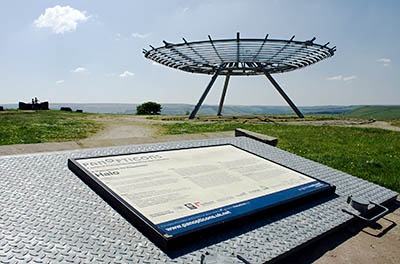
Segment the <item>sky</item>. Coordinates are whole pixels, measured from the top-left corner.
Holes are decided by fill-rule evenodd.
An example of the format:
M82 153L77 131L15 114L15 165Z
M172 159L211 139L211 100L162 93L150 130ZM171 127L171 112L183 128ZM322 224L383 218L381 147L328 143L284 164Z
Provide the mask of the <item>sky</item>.
M149 49L149 45L156 47L163 46L162 40L174 43L182 43L182 37L189 41L206 40L209 34L214 39L235 38L237 31L244 38L262 38L269 33L269 38L282 39L308 40L316 37L315 43L324 44L329 41L337 50L334 56L310 66L290 72L273 75L292 100L299 106L328 105L362 105L369 104L400 105L399 36L400 20L400 1L394 0L334 0L273 0L254 1L232 0L195 0L143 1L124 0L108 1L103 0L35 1L12 0L0 2L0 104L15 103L22 101L30 102L32 97L52 103L138 103L149 102L196 104L212 76L184 72L156 64L144 57L141 49ZM264 76L236 76L231 78L225 101L226 105L287 105L283 99ZM222 75L217 79L204 104L218 104L224 80Z

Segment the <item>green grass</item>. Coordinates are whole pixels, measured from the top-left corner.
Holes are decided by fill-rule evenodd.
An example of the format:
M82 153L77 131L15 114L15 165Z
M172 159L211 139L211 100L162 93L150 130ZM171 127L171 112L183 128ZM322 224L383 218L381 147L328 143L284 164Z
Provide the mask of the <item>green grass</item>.
M6 111L0 113L0 145L21 144L53 142L71 141L84 138L99 130L101 126L90 119L91 114L70 112L54 111Z
M356 109L344 113L345 116L358 117L370 118L385 119L400 119L400 106L360 106L362 107L354 108Z
M394 120L396 121L392 121L391 124L391 125L395 126L400 127L400 120Z
M242 128L276 137L279 139L278 147L282 149L359 177L386 187L396 191L400 193L400 132L390 131L379 129L326 126L304 126L282 125L249 125L237 123L205 124L185 123L180 123L176 124L167 124L163 125L164 133L169 134L196 133L222 131L229 131L239 127Z

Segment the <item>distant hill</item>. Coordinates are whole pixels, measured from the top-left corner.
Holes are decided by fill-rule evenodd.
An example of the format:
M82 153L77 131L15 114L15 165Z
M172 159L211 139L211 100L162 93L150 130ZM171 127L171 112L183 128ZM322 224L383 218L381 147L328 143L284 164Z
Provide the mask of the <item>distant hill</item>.
M396 106L362 106L352 109L351 110L344 113L345 116L357 117L374 118L385 118L396 119L400 119L400 106L398 105Z
M50 103L50 109L54 110L58 110L62 107L69 107L74 111L81 108L84 112L97 113L128 114L135 114L137 104L124 104L102 103L91 103L87 104L73 103ZM227 115L261 114L294 114L291 108L287 106L264 106L256 105L252 106L234 105L225 105L222 114ZM299 107L304 114L341 114L354 108L351 106L313 106L309 107ZM184 115L188 112L192 111L195 105L187 104L162 104L162 114L169 115ZM198 114L209 115L214 115L217 113L218 105L203 105L198 113ZM15 104L7 104L3 106L7 109L15 109L19 106Z
M298 107L305 114L341 114L348 116L371 118L400 118L400 106L309 106L305 107ZM58 110L62 107L69 107L74 111L81 108L84 112L95 113L128 114L136 114L136 104L92 103L85 104L79 103L50 103L50 109L54 110ZM295 114L289 106L265 106L255 105L251 106L235 105L226 105L223 109L222 115L235 115L258 114ZM188 104L162 104L162 114L169 115L184 115L193 110L194 105ZM218 107L217 105L202 105L198 114L207 115L216 115ZM3 104L4 108L9 109L16 109L18 104Z

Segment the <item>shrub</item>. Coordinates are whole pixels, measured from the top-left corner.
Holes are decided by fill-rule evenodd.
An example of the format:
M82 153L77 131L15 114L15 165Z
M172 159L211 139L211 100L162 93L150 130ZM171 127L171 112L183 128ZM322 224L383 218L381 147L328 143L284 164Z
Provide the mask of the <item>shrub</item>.
M136 110L137 110L136 114L139 115L159 115L161 111L162 107L161 105L155 102L147 102L137 106Z

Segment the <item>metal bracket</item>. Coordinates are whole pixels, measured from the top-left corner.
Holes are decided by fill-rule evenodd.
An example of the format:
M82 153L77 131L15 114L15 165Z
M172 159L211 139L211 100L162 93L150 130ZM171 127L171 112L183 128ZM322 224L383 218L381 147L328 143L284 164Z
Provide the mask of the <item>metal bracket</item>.
M360 214L358 215L346 209L342 209L342 211L355 217L368 222L374 222L378 219L386 214L389 210L388 208L384 206L371 201L367 201L362 198L358 197L355 197L355 198L350 195L347 199L347 203L353 208L360 212ZM370 218L367 218L362 215L365 215L368 211L368 207L370 204L374 205L375 207L379 207L384 210L380 213Z

